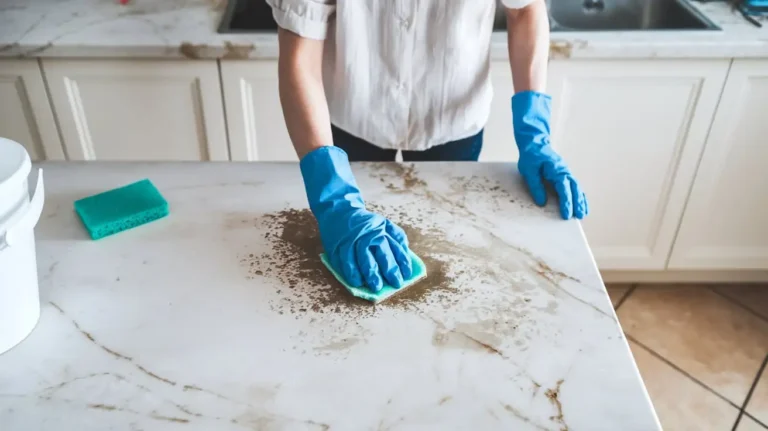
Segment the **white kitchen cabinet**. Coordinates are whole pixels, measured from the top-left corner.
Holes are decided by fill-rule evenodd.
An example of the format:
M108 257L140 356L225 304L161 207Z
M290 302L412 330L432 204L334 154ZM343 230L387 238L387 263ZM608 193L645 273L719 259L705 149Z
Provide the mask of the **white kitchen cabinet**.
M24 145L33 160L64 160L64 154L59 137L58 131L50 105L38 61L34 59L9 59L0 61L0 137L11 139Z
M70 160L130 160L153 161L165 160L206 161L229 160L229 154L217 61L174 61L59 59L43 59L42 63L55 113L58 119L65 148Z
M739 60L733 63L694 182L669 263L669 269L768 269L768 60Z
M233 61L221 61L222 79L232 160L241 161L298 161L286 128L279 98L277 61Z
M586 236L601 270L663 270L666 266L696 169L729 67L730 60L690 61L685 60L603 61L564 60L550 62L549 90L553 97L552 141L554 145L565 158L583 187L589 200L590 214L582 223ZM752 136L756 136L758 128L752 127Z

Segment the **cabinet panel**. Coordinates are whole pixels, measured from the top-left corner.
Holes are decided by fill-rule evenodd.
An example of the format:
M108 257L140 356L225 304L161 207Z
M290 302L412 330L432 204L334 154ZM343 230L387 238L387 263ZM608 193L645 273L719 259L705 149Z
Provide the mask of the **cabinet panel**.
M12 60L0 60L0 136L16 141L25 146L33 160L64 160L64 154L56 125L38 62L30 59L14 59Z
M246 161L298 161L289 137L281 108L279 95L277 61L222 61L221 65L225 104L227 113L227 120L233 160Z
M215 61L204 61L72 60L44 59L43 65L50 90L52 102L61 128L65 147L70 160L123 160L152 161L159 160L229 160L218 67Z
M675 244L669 267L676 269L768 269L768 60L735 60L727 81L696 177Z
M729 66L729 61L552 61L550 68L550 91L554 95L552 133L553 143L567 161L585 190L590 204L590 215L582 222L585 232L600 269L665 269L684 205Z

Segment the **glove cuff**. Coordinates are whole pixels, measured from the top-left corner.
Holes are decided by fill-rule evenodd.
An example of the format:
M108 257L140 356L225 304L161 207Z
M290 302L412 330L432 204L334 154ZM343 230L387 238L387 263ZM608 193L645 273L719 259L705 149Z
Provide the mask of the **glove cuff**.
M537 147L549 144L551 108L551 96L534 91L524 91L514 95L511 99L511 106L515 138L518 148L521 153L529 150L533 147Z
M332 146L323 146L305 155L300 162L300 167L310 208L316 217L341 207L350 208L364 208L364 203L352 171L348 156L342 149Z

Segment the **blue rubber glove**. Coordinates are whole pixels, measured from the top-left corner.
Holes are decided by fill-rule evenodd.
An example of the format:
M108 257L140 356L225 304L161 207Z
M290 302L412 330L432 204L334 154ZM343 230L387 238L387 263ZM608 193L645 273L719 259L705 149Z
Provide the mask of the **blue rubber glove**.
M587 200L578 183L573 177L561 156L556 153L549 143L550 134L551 96L533 91L526 91L515 94L511 101L515 138L519 151L518 169L526 184L535 203L540 206L546 205L547 195L544 181L550 182L558 197L561 216L566 220L572 217L581 219L589 213Z
M382 289L384 282L399 289L403 284L403 280L411 278L413 269L409 258L407 237L401 228L384 217L367 210L353 175L346 153L340 148L329 146L314 150L302 158L300 166L310 207L318 223L322 244L333 268L344 277L347 283L355 287L367 286L376 293Z

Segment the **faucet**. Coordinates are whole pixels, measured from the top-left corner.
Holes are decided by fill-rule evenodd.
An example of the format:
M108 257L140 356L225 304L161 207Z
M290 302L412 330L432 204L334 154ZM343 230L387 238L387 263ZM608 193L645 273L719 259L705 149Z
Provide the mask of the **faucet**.
M605 4L604 0L583 0L582 6L585 12L590 12L594 13L603 11L605 8Z

